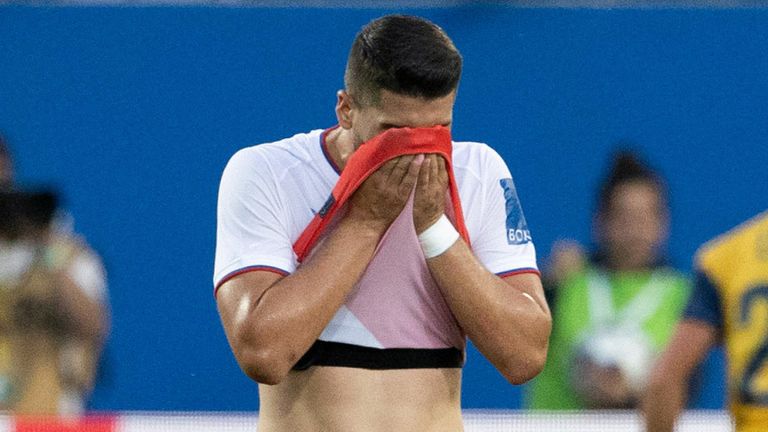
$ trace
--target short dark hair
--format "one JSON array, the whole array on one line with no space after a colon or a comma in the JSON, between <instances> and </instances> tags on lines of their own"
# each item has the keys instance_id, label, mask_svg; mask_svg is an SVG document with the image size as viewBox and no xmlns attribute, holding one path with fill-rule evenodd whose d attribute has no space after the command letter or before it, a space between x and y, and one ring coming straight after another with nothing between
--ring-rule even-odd
<instances>
[{"instance_id":1,"label":"short dark hair","mask_svg":"<svg viewBox=\"0 0 768 432\"><path fill-rule=\"evenodd\" d=\"M422 18L403 15L389 15L377 19L364 26L353 42L348 59L345 75L345 86L350 95L360 103L378 103L380 91L384 89L398 94L432 99L447 95L457 87L461 75L462 61L461 55L445 32L438 26Z\"/></svg>"},{"instance_id":2,"label":"short dark hair","mask_svg":"<svg viewBox=\"0 0 768 432\"><path fill-rule=\"evenodd\" d=\"M600 187L598 199L598 214L604 214L609 210L615 189L626 184L639 182L648 184L655 188L659 197L659 203L662 207L666 207L668 200L668 195L666 186L661 176L639 157L637 153L631 150L626 149L618 151L614 156L611 167L607 175L604 179Z\"/></svg>"}]
</instances>

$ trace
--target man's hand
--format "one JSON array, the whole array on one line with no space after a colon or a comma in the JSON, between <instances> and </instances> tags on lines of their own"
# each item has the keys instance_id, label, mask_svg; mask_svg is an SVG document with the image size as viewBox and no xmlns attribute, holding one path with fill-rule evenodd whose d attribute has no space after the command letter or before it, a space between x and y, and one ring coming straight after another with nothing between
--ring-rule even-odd
<instances>
[{"instance_id":1,"label":"man's hand","mask_svg":"<svg viewBox=\"0 0 768 432\"><path fill-rule=\"evenodd\" d=\"M420 234L432 225L444 214L446 194L449 179L445 161L440 155L434 154L430 154L425 157L418 175L414 203L414 224L417 234Z\"/></svg>"},{"instance_id":2,"label":"man's hand","mask_svg":"<svg viewBox=\"0 0 768 432\"><path fill-rule=\"evenodd\" d=\"M367 178L351 198L350 203L349 217L356 218L361 222L370 224L378 228L386 229L397 217L402 211L419 176L420 169L425 159L424 155L407 155L390 160Z\"/></svg>"},{"instance_id":3,"label":"man's hand","mask_svg":"<svg viewBox=\"0 0 768 432\"><path fill-rule=\"evenodd\" d=\"M217 304L228 339L239 364L245 373L256 382L273 385L281 382L322 333L356 285L371 261L383 233L402 211L416 183L424 155L394 158L382 166L365 181L350 199L348 213L329 233L308 258L291 274L283 277L270 272L257 271L240 274L223 283L217 292Z\"/></svg>"}]
</instances>

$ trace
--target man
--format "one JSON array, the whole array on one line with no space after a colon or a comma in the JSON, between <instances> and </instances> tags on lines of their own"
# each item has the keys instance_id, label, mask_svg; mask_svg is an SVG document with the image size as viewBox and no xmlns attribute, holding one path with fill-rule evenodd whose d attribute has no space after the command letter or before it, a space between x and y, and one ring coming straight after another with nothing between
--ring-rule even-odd
<instances>
[{"instance_id":1,"label":"man","mask_svg":"<svg viewBox=\"0 0 768 432\"><path fill-rule=\"evenodd\" d=\"M224 328L238 363L248 376L260 383L260 431L461 431L460 386L465 334L511 383L521 384L536 375L543 367L551 321L536 267L535 254L508 169L498 155L483 144L453 142L453 170L473 248L460 238L444 214L449 175L443 159L433 154L402 156L392 159L368 177L352 197L345 214L338 219L311 255L298 266L292 247L316 213L324 214L327 197L353 153L363 144L389 129L450 127L462 59L448 36L436 25L417 17L385 16L366 25L353 42L345 75L345 90L339 91L335 110L339 127L297 135L282 141L241 150L231 159L222 177L219 199L215 276L216 298ZM386 247L385 234L403 221L422 245L417 259L412 259L403 245L403 258L381 280L372 283L370 275Z\"/></svg>"},{"instance_id":2,"label":"man","mask_svg":"<svg viewBox=\"0 0 768 432\"><path fill-rule=\"evenodd\" d=\"M630 151L619 152L599 190L594 227L596 250L588 259L578 244L556 246L547 274L556 301L551 302L554 322L547 365L530 387L528 402L529 408L550 410L605 409L624 409L636 407L656 355L665 347L682 312L689 292L688 279L664 263L662 254L667 240L669 212L666 188L660 176Z\"/></svg>"},{"instance_id":3,"label":"man","mask_svg":"<svg viewBox=\"0 0 768 432\"><path fill-rule=\"evenodd\" d=\"M724 341L727 355L730 406L737 432L750 432L765 431L768 426L768 327L768 212L764 212L734 229L706 243L697 253L695 263L697 274L693 292L682 321L678 326L672 340L654 368L643 403L647 431L656 432L672 431L677 417L685 404L685 389L691 374L704 358L710 348L718 341Z\"/></svg>"},{"instance_id":4,"label":"man","mask_svg":"<svg viewBox=\"0 0 768 432\"><path fill-rule=\"evenodd\" d=\"M0 188L0 409L19 415L78 415L84 412L87 398L93 387L97 363L108 327L105 274L100 259L83 240L58 228L55 223L56 197L52 193L20 190L14 187L13 165L7 148L0 138L0 179L4 183Z\"/></svg>"}]
</instances>

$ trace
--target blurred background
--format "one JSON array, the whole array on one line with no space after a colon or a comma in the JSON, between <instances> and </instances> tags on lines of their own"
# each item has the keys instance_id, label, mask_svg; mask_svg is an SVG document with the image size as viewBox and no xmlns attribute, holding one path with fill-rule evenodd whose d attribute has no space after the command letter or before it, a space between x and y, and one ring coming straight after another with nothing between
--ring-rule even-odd
<instances>
[{"instance_id":1,"label":"blurred background","mask_svg":"<svg viewBox=\"0 0 768 432\"><path fill-rule=\"evenodd\" d=\"M703 242L768 207L768 79L768 11L758 2L449 2L387 2L387 6L316 2L238 2L234 1L121 2L95 1L73 2L0 2L0 131L12 151L20 184L58 187L76 228L101 256L107 269L112 325L90 406L91 410L245 411L258 409L256 386L239 371L224 337L211 291L218 181L228 159L237 149L334 124L335 91L341 88L347 52L357 30L373 18L395 11L423 16L443 27L463 54L465 67L454 115L454 139L487 142L503 156L512 171L542 265L555 241L569 237L589 246L597 186L615 150L628 143L667 180L671 201L671 235L666 255L674 266L689 272L694 251ZM471 347L462 388L464 408L521 408L524 390L510 385ZM703 387L691 405L700 408L723 408L725 397L722 354L716 352L705 366Z\"/></svg>"}]
</instances>

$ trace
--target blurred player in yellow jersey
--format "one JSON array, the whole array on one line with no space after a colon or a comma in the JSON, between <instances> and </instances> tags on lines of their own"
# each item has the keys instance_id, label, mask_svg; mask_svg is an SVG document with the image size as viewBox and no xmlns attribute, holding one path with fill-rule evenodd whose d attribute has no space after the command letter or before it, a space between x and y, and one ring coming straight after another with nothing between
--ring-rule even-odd
<instances>
[{"instance_id":1,"label":"blurred player in yellow jersey","mask_svg":"<svg viewBox=\"0 0 768 432\"><path fill-rule=\"evenodd\" d=\"M679 325L671 342L655 366L643 403L647 431L655 432L673 431L675 421L685 402L686 384L696 366L700 363L711 346L719 341L725 344L728 361L729 402L737 432L768 431L768 210L706 244L698 251L695 264L697 273L696 283L683 320Z\"/></svg>"}]
</instances>

